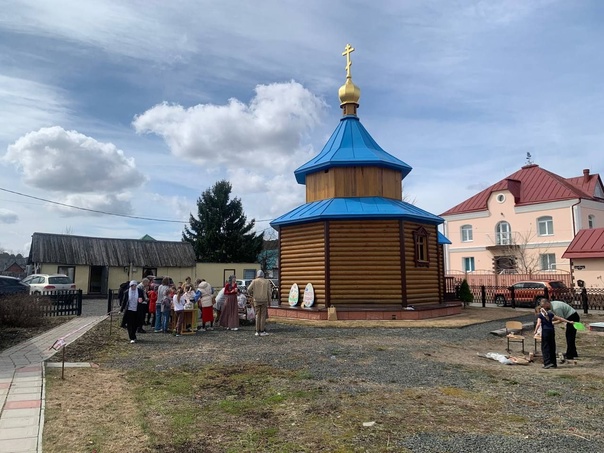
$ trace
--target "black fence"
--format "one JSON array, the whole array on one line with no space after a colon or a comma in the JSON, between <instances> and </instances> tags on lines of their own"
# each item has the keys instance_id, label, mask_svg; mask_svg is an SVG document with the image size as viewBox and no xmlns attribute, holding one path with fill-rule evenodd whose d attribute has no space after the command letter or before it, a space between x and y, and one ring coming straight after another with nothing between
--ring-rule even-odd
<instances>
[{"instance_id":1,"label":"black fence","mask_svg":"<svg viewBox=\"0 0 604 453\"><path fill-rule=\"evenodd\" d=\"M540 297L550 297L547 288L543 290L536 290L528 294L516 295L512 287L503 286L470 285L470 289L474 297L473 303L480 303L484 306L489 305L494 305L514 307L534 307L536 300ZM585 288L585 294L586 298L582 296L581 288L570 288L563 293L558 293L551 295L552 299L564 301L578 310L582 310L586 312L591 309L598 310L604 309L604 288ZM459 299L459 284L455 288L455 298ZM451 292L447 284L447 293Z\"/></svg>"},{"instance_id":2,"label":"black fence","mask_svg":"<svg viewBox=\"0 0 604 453\"><path fill-rule=\"evenodd\" d=\"M43 292L34 296L32 296L40 299L40 308L44 316L81 316L82 312L82 290L63 290L61 291Z\"/></svg>"}]
</instances>

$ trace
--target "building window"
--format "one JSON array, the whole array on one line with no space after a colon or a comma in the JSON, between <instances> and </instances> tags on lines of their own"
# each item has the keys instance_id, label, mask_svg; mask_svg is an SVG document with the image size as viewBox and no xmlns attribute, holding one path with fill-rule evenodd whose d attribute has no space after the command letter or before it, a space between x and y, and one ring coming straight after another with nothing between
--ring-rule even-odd
<instances>
[{"instance_id":1,"label":"building window","mask_svg":"<svg viewBox=\"0 0 604 453\"><path fill-rule=\"evenodd\" d=\"M547 253L549 254L541 254L540 257L541 270L556 270L556 263L555 254L551 253Z\"/></svg>"},{"instance_id":2,"label":"building window","mask_svg":"<svg viewBox=\"0 0 604 453\"><path fill-rule=\"evenodd\" d=\"M553 235L554 233L553 224L553 220L551 216L544 216L537 219L538 231L538 235L541 236Z\"/></svg>"},{"instance_id":3,"label":"building window","mask_svg":"<svg viewBox=\"0 0 604 453\"><path fill-rule=\"evenodd\" d=\"M588 215L588 228L591 229L595 228L595 216L593 215Z\"/></svg>"},{"instance_id":4,"label":"building window","mask_svg":"<svg viewBox=\"0 0 604 453\"><path fill-rule=\"evenodd\" d=\"M75 266L58 266L57 273L66 275L70 278L72 282L75 282Z\"/></svg>"},{"instance_id":5,"label":"building window","mask_svg":"<svg viewBox=\"0 0 604 453\"><path fill-rule=\"evenodd\" d=\"M253 280L256 276L257 269L244 269L243 272L243 279L249 280L247 279Z\"/></svg>"},{"instance_id":6,"label":"building window","mask_svg":"<svg viewBox=\"0 0 604 453\"><path fill-rule=\"evenodd\" d=\"M429 235L425 228L421 227L416 230L413 233L415 249L415 261L416 267L429 267L428 240Z\"/></svg>"},{"instance_id":7,"label":"building window","mask_svg":"<svg viewBox=\"0 0 604 453\"><path fill-rule=\"evenodd\" d=\"M505 202L505 200L506 198L504 194L498 194L496 197L497 202L501 203Z\"/></svg>"},{"instance_id":8,"label":"building window","mask_svg":"<svg viewBox=\"0 0 604 453\"><path fill-rule=\"evenodd\" d=\"M512 245L511 234L511 228L509 223L505 221L500 221L496 226L496 245Z\"/></svg>"},{"instance_id":9,"label":"building window","mask_svg":"<svg viewBox=\"0 0 604 453\"><path fill-rule=\"evenodd\" d=\"M463 259L462 257L463 263L463 268L464 272L471 272L475 271L475 264L474 257L464 257Z\"/></svg>"},{"instance_id":10,"label":"building window","mask_svg":"<svg viewBox=\"0 0 604 453\"><path fill-rule=\"evenodd\" d=\"M464 242L469 242L473 241L473 236L472 225L465 225L461 226L461 241Z\"/></svg>"}]
</instances>

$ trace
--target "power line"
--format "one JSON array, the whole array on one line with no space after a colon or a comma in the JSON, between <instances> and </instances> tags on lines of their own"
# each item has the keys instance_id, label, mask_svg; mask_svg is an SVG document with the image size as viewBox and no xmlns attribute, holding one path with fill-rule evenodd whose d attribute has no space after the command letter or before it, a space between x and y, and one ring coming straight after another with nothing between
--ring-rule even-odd
<instances>
[{"instance_id":1,"label":"power line","mask_svg":"<svg viewBox=\"0 0 604 453\"><path fill-rule=\"evenodd\" d=\"M161 219L138 216L114 213L71 205L30 195L0 187L0 191L11 193L20 196L61 206L79 210L101 214L140 220L162 222L171 223L188 224L188 221L182 221L165 219ZM271 221L274 219L259 219L254 222L266 222Z\"/></svg>"},{"instance_id":2,"label":"power line","mask_svg":"<svg viewBox=\"0 0 604 453\"><path fill-rule=\"evenodd\" d=\"M32 199L61 206L84 211L119 217L129 218L133 219L151 221L171 223L187 224L189 222L174 220L153 218L138 216L123 214L113 213L104 211L81 207L71 205L26 194L6 189L0 187L0 191L6 192Z\"/></svg>"}]
</instances>

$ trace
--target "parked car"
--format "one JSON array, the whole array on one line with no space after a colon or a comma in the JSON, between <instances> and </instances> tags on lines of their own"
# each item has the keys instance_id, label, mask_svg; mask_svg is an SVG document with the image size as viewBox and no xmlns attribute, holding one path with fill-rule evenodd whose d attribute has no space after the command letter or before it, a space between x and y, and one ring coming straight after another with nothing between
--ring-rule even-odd
<instances>
[{"instance_id":1,"label":"parked car","mask_svg":"<svg viewBox=\"0 0 604 453\"><path fill-rule=\"evenodd\" d=\"M269 279L270 283L271 281L272 293L272 299L275 300L279 299L279 284L278 279Z\"/></svg>"},{"instance_id":2,"label":"parked car","mask_svg":"<svg viewBox=\"0 0 604 453\"><path fill-rule=\"evenodd\" d=\"M11 294L29 294L29 287L18 279L13 277L5 276L0 276L0 296Z\"/></svg>"},{"instance_id":3,"label":"parked car","mask_svg":"<svg viewBox=\"0 0 604 453\"><path fill-rule=\"evenodd\" d=\"M513 289L515 305L520 306L524 306L535 307L539 298L544 297L548 297L551 299L566 300L570 293L569 288L561 281L524 281L518 282L507 288L506 292L500 293L495 295L495 301L497 305L502 306L511 305L512 297L512 291Z\"/></svg>"},{"instance_id":4,"label":"parked car","mask_svg":"<svg viewBox=\"0 0 604 453\"><path fill-rule=\"evenodd\" d=\"M236 280L238 288L243 292L247 292L247 288L251 283L253 279L238 279ZM278 299L279 297L279 293L278 284L275 283L275 279L268 279L270 283L272 290L272 299Z\"/></svg>"},{"instance_id":5,"label":"parked car","mask_svg":"<svg viewBox=\"0 0 604 453\"><path fill-rule=\"evenodd\" d=\"M34 294L51 293L59 291L71 290L75 290L76 286L71 279L71 278L63 274L32 274L22 280L22 283L28 285L30 294Z\"/></svg>"},{"instance_id":6,"label":"parked car","mask_svg":"<svg viewBox=\"0 0 604 453\"><path fill-rule=\"evenodd\" d=\"M154 277L152 281L151 282L151 286L152 284L153 288L158 288L161 284L164 277ZM172 278L168 277L169 279L169 284L170 286L174 285Z\"/></svg>"},{"instance_id":7,"label":"parked car","mask_svg":"<svg viewBox=\"0 0 604 453\"><path fill-rule=\"evenodd\" d=\"M253 280L254 279L237 279L236 281L238 289L243 292L246 292L247 290L247 286L249 286Z\"/></svg>"}]
</instances>

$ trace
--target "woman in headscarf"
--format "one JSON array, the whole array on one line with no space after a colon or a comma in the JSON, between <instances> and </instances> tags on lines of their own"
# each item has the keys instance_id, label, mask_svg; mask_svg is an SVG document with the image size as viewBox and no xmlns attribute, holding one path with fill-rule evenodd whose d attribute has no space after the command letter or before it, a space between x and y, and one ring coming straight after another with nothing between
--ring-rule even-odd
<instances>
[{"instance_id":1,"label":"woman in headscarf","mask_svg":"<svg viewBox=\"0 0 604 453\"><path fill-rule=\"evenodd\" d=\"M238 306L237 299L238 290L235 275L231 275L224 288L225 301L220 314L219 325L226 328L228 330L232 330L237 331L239 326Z\"/></svg>"},{"instance_id":2,"label":"woman in headscarf","mask_svg":"<svg viewBox=\"0 0 604 453\"><path fill-rule=\"evenodd\" d=\"M198 301L198 306L201 311L201 322L198 328L200 330L205 330L206 323L210 324L207 330L213 330L213 322L214 316L213 312L212 289L211 285L206 281L203 278L198 285L199 296Z\"/></svg>"},{"instance_id":3,"label":"woman in headscarf","mask_svg":"<svg viewBox=\"0 0 604 453\"><path fill-rule=\"evenodd\" d=\"M136 334L139 324L141 308L138 306L143 306L144 296L144 291L137 287L137 281L132 280L129 285L129 289L123 293L121 303L121 311L124 312L124 322L127 326L130 343L136 343Z\"/></svg>"}]
</instances>

